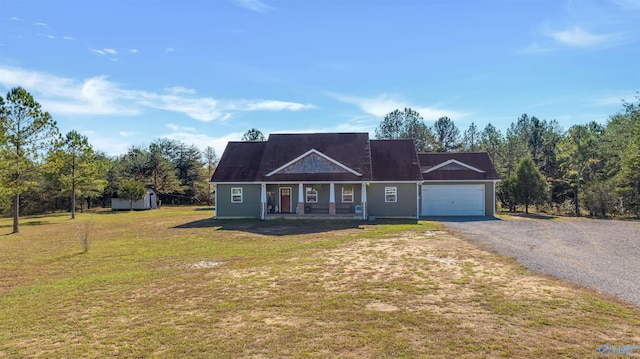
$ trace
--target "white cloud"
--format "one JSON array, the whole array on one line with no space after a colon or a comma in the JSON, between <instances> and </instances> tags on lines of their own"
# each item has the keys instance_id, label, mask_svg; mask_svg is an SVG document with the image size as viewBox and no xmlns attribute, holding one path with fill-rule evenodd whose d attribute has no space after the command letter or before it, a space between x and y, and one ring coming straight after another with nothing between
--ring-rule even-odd
<instances>
[{"instance_id":1,"label":"white cloud","mask_svg":"<svg viewBox=\"0 0 640 359\"><path fill-rule=\"evenodd\" d=\"M89 48L89 50L95 53L103 56L108 54L111 55L115 55L117 54L117 50L110 48L97 49Z\"/></svg>"},{"instance_id":2,"label":"white cloud","mask_svg":"<svg viewBox=\"0 0 640 359\"><path fill-rule=\"evenodd\" d=\"M297 103L281 101L269 100L256 100L254 101L245 101L244 103L240 103L233 107L239 106L245 111L283 111L281 110L297 111L316 108L313 105Z\"/></svg>"},{"instance_id":3,"label":"white cloud","mask_svg":"<svg viewBox=\"0 0 640 359\"><path fill-rule=\"evenodd\" d=\"M174 48L168 47L170 48L166 48L165 51L165 53L172 53L176 51L176 49Z\"/></svg>"},{"instance_id":4,"label":"white cloud","mask_svg":"<svg viewBox=\"0 0 640 359\"><path fill-rule=\"evenodd\" d=\"M248 10L254 11L257 12L265 12L273 8L259 0L233 0L234 3L239 6Z\"/></svg>"},{"instance_id":5,"label":"white cloud","mask_svg":"<svg viewBox=\"0 0 640 359\"><path fill-rule=\"evenodd\" d=\"M640 0L613 0L614 3L626 10L640 10Z\"/></svg>"},{"instance_id":6,"label":"white cloud","mask_svg":"<svg viewBox=\"0 0 640 359\"><path fill-rule=\"evenodd\" d=\"M181 126L171 123L167 124L164 126L175 132L186 132L195 133L196 131L196 129L192 127L189 127Z\"/></svg>"},{"instance_id":7,"label":"white cloud","mask_svg":"<svg viewBox=\"0 0 640 359\"><path fill-rule=\"evenodd\" d=\"M524 48L520 49L515 52L518 54L524 55L533 54L537 54L551 52L552 48L548 46L540 44L536 42Z\"/></svg>"},{"instance_id":8,"label":"white cloud","mask_svg":"<svg viewBox=\"0 0 640 359\"><path fill-rule=\"evenodd\" d=\"M132 131L120 131L119 134L120 136L125 137L130 137L135 135L139 133L138 132Z\"/></svg>"},{"instance_id":9,"label":"white cloud","mask_svg":"<svg viewBox=\"0 0 640 359\"><path fill-rule=\"evenodd\" d=\"M223 137L212 137L202 133L196 133L189 131L180 131L179 129L170 133L166 133L159 136L161 138L167 138L179 141L188 145L194 145L203 151L207 146L214 148L218 157L221 157L228 142L231 141L239 141L243 134L241 133L230 133Z\"/></svg>"},{"instance_id":10,"label":"white cloud","mask_svg":"<svg viewBox=\"0 0 640 359\"><path fill-rule=\"evenodd\" d=\"M165 92L166 91L174 95L183 94L194 94L197 92L193 89L189 89L181 86L173 86L175 87L165 88Z\"/></svg>"},{"instance_id":11,"label":"white cloud","mask_svg":"<svg viewBox=\"0 0 640 359\"><path fill-rule=\"evenodd\" d=\"M164 94L140 90L128 90L102 76L93 77L80 80L60 77L38 72L0 65L0 84L8 88L17 86L21 86L38 95L39 101L47 111L57 114L74 115L114 115L129 116L139 114L145 107L181 113L200 121L227 121L234 113L249 111L298 111L314 108L313 105L286 101L268 100L229 99L219 100L213 98L195 96L196 91L179 86L168 88Z\"/></svg>"},{"instance_id":12,"label":"white cloud","mask_svg":"<svg viewBox=\"0 0 640 359\"><path fill-rule=\"evenodd\" d=\"M55 39L55 37L51 35L47 35L47 38L51 39Z\"/></svg>"},{"instance_id":13,"label":"white cloud","mask_svg":"<svg viewBox=\"0 0 640 359\"><path fill-rule=\"evenodd\" d=\"M599 35L590 33L584 30L578 26L568 30L555 32L554 32L549 35L558 42L569 46L578 47L586 47L590 46L599 45L608 40L612 39L613 35Z\"/></svg>"},{"instance_id":14,"label":"white cloud","mask_svg":"<svg viewBox=\"0 0 640 359\"><path fill-rule=\"evenodd\" d=\"M375 116L381 118L394 110L398 109L402 110L406 107L411 108L419 113L427 121L432 120L434 121L441 117L447 116L455 120L468 116L468 113L460 111L426 106L417 106L401 99L397 95L383 94L369 98L363 97L339 95L333 93L333 97L342 102L349 103L355 105L367 113Z\"/></svg>"},{"instance_id":15,"label":"white cloud","mask_svg":"<svg viewBox=\"0 0 640 359\"><path fill-rule=\"evenodd\" d=\"M48 112L67 115L73 114L80 115L132 115L139 114L139 110L119 101L123 99L122 90L102 76L90 78L80 81L17 68L0 66L0 84L6 87L22 86L30 92L39 94L39 101Z\"/></svg>"},{"instance_id":16,"label":"white cloud","mask_svg":"<svg viewBox=\"0 0 640 359\"><path fill-rule=\"evenodd\" d=\"M617 92L603 95L594 99L591 103L592 103L598 106L609 106L616 105L621 108L623 101L630 102L634 102L639 94L638 92L630 91L619 91Z\"/></svg>"},{"instance_id":17,"label":"white cloud","mask_svg":"<svg viewBox=\"0 0 640 359\"><path fill-rule=\"evenodd\" d=\"M45 23L41 22L37 22L33 23L33 25L41 27L47 27L49 26Z\"/></svg>"},{"instance_id":18,"label":"white cloud","mask_svg":"<svg viewBox=\"0 0 640 359\"><path fill-rule=\"evenodd\" d=\"M10 20L15 21L25 21L22 19L14 16L10 18Z\"/></svg>"},{"instance_id":19,"label":"white cloud","mask_svg":"<svg viewBox=\"0 0 640 359\"><path fill-rule=\"evenodd\" d=\"M114 156L120 155L126 153L133 143L126 142L121 140L117 138L112 138L99 134L93 135L87 135L92 146L97 150L105 152L107 155Z\"/></svg>"},{"instance_id":20,"label":"white cloud","mask_svg":"<svg viewBox=\"0 0 640 359\"><path fill-rule=\"evenodd\" d=\"M133 48L135 49L130 49L129 52L133 54L137 54L139 51L140 50Z\"/></svg>"},{"instance_id":21,"label":"white cloud","mask_svg":"<svg viewBox=\"0 0 640 359\"><path fill-rule=\"evenodd\" d=\"M138 102L145 106L158 109L184 113L197 120L206 122L216 120L223 121L230 118L231 114L225 112L221 109L217 100L210 98L188 98L170 94L163 95L154 93L144 92L138 92L139 97Z\"/></svg>"},{"instance_id":22,"label":"white cloud","mask_svg":"<svg viewBox=\"0 0 640 359\"><path fill-rule=\"evenodd\" d=\"M66 40L75 40L73 37L69 36L63 36L63 39Z\"/></svg>"}]
</instances>

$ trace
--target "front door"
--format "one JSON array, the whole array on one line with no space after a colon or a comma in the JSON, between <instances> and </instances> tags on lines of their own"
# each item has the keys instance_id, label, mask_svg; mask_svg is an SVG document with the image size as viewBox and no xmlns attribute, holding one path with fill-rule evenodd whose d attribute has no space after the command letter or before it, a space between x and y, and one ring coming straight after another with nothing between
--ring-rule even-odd
<instances>
[{"instance_id":1,"label":"front door","mask_svg":"<svg viewBox=\"0 0 640 359\"><path fill-rule=\"evenodd\" d=\"M280 188L280 212L283 213L290 213L291 211L291 188Z\"/></svg>"}]
</instances>

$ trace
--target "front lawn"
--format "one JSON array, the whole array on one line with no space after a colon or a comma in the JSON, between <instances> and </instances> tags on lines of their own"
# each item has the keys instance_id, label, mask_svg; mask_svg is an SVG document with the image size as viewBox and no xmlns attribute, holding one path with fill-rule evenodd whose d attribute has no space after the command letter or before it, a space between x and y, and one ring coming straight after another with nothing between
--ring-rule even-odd
<instances>
[{"instance_id":1,"label":"front lawn","mask_svg":"<svg viewBox=\"0 0 640 359\"><path fill-rule=\"evenodd\" d=\"M156 211L84 213L74 222L65 214L22 218L20 235L10 235L11 219L0 219L0 357L139 357L270 358L295 357L342 358L563 357L573 358L598 357L600 346L640 345L640 310L623 302L527 271L510 260L482 250L431 222L390 222L228 221L214 221L213 211L192 207L165 207ZM87 234L90 248L84 253L81 238Z\"/></svg>"}]
</instances>

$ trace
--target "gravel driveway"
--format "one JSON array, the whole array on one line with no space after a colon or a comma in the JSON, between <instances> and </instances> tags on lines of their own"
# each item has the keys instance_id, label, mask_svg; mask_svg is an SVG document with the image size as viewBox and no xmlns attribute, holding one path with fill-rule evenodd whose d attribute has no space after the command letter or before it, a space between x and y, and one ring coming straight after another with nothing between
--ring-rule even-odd
<instances>
[{"instance_id":1,"label":"gravel driveway","mask_svg":"<svg viewBox=\"0 0 640 359\"><path fill-rule=\"evenodd\" d=\"M511 219L437 218L448 228L462 232L465 237L473 239L488 248L515 258L522 264L531 270L559 278L612 295L640 306L640 221L601 220L578 218L544 219L534 219L526 217L514 217Z\"/></svg>"}]
</instances>

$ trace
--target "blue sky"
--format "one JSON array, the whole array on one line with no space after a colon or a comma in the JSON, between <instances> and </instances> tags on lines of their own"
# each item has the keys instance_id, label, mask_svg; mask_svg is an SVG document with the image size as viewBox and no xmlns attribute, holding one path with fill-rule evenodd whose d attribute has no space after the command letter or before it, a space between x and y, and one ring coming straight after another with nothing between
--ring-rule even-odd
<instances>
[{"instance_id":1,"label":"blue sky","mask_svg":"<svg viewBox=\"0 0 640 359\"><path fill-rule=\"evenodd\" d=\"M374 131L386 113L409 106L421 113L428 125L442 116L449 116L463 132L473 121L480 129L490 122L502 132L523 113L549 120L556 119L564 129L593 120L603 123L621 108L621 100L633 101L640 88L640 0L563 1L559 0L413 0L292 0L70 1L0 0L0 92L4 95L12 87L23 86L54 116L63 134L74 129L88 136L94 147L110 154L124 153L130 145L145 145L162 136L202 147L213 146L220 157L228 140L239 140L244 132L254 127L266 133L349 131Z\"/></svg>"}]
</instances>

